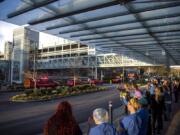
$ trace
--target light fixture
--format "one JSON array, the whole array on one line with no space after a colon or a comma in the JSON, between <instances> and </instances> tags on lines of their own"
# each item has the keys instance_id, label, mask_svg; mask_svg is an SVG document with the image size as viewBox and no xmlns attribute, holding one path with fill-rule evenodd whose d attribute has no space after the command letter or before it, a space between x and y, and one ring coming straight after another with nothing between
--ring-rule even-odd
<instances>
[{"instance_id":1,"label":"light fixture","mask_svg":"<svg viewBox=\"0 0 180 135\"><path fill-rule=\"evenodd\" d=\"M165 50L162 50L162 55L165 56L166 54Z\"/></svg>"},{"instance_id":2,"label":"light fixture","mask_svg":"<svg viewBox=\"0 0 180 135\"><path fill-rule=\"evenodd\" d=\"M147 49L145 55L148 56L149 56L149 51Z\"/></svg>"}]
</instances>

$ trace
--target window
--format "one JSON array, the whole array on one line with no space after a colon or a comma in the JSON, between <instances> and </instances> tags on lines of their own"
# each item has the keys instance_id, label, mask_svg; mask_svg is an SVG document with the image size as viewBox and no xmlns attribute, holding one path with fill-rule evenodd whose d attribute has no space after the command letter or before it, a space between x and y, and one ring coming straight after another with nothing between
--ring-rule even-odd
<instances>
[{"instance_id":1,"label":"window","mask_svg":"<svg viewBox=\"0 0 180 135\"><path fill-rule=\"evenodd\" d=\"M49 58L54 58L54 56L49 56Z\"/></svg>"},{"instance_id":2,"label":"window","mask_svg":"<svg viewBox=\"0 0 180 135\"><path fill-rule=\"evenodd\" d=\"M65 45L67 46L63 46L63 50L65 50L70 49L70 45Z\"/></svg>"},{"instance_id":3,"label":"window","mask_svg":"<svg viewBox=\"0 0 180 135\"><path fill-rule=\"evenodd\" d=\"M43 52L47 52L48 50L49 49L45 48L44 47Z\"/></svg>"},{"instance_id":4,"label":"window","mask_svg":"<svg viewBox=\"0 0 180 135\"><path fill-rule=\"evenodd\" d=\"M73 57L78 56L78 54L76 53L74 53L70 55Z\"/></svg>"},{"instance_id":5,"label":"window","mask_svg":"<svg viewBox=\"0 0 180 135\"><path fill-rule=\"evenodd\" d=\"M57 55L56 58L61 58L63 56L61 55Z\"/></svg>"},{"instance_id":6,"label":"window","mask_svg":"<svg viewBox=\"0 0 180 135\"><path fill-rule=\"evenodd\" d=\"M71 50L72 49L78 48L78 44L72 44L71 46Z\"/></svg>"},{"instance_id":7,"label":"window","mask_svg":"<svg viewBox=\"0 0 180 135\"><path fill-rule=\"evenodd\" d=\"M70 55L71 54L67 54L63 55L63 57L69 57Z\"/></svg>"},{"instance_id":8,"label":"window","mask_svg":"<svg viewBox=\"0 0 180 135\"><path fill-rule=\"evenodd\" d=\"M80 53L80 56L85 56L89 54L86 52L82 53Z\"/></svg>"},{"instance_id":9,"label":"window","mask_svg":"<svg viewBox=\"0 0 180 135\"><path fill-rule=\"evenodd\" d=\"M19 46L20 48L21 43L21 39L15 39L14 42L14 46Z\"/></svg>"},{"instance_id":10,"label":"window","mask_svg":"<svg viewBox=\"0 0 180 135\"><path fill-rule=\"evenodd\" d=\"M56 48L57 51L62 50L62 46L59 46L57 47Z\"/></svg>"},{"instance_id":11,"label":"window","mask_svg":"<svg viewBox=\"0 0 180 135\"><path fill-rule=\"evenodd\" d=\"M89 47L86 45L80 44L80 48L85 47Z\"/></svg>"},{"instance_id":12,"label":"window","mask_svg":"<svg viewBox=\"0 0 180 135\"><path fill-rule=\"evenodd\" d=\"M38 50L38 53L41 53L41 50Z\"/></svg>"},{"instance_id":13,"label":"window","mask_svg":"<svg viewBox=\"0 0 180 135\"><path fill-rule=\"evenodd\" d=\"M49 48L49 52L55 51L54 50L55 48Z\"/></svg>"}]
</instances>

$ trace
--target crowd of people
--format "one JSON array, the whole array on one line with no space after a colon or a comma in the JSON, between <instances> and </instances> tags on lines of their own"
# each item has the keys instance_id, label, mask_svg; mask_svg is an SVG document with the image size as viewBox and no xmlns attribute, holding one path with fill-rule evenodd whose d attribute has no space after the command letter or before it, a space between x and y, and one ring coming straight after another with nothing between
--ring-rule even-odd
<instances>
[{"instance_id":1,"label":"crowd of people","mask_svg":"<svg viewBox=\"0 0 180 135\"><path fill-rule=\"evenodd\" d=\"M160 134L163 127L163 122L171 119L172 117L171 110L172 112L172 103L175 102L177 104L180 90L180 83L178 79L171 81L167 79L162 80L154 79L149 81L145 87L139 88L137 84L133 83L132 84L126 83L122 85L119 90L120 92L120 98L125 107L125 116L119 120L119 124L116 126L109 122L109 118L108 111L103 108L98 108L93 111L92 116L89 117L88 122L90 126L89 130L87 134L90 135L153 135ZM62 101L59 105L55 114L49 119L44 128L44 135L81 135L83 134L80 128L73 115L71 105L66 101Z\"/></svg>"},{"instance_id":2,"label":"crowd of people","mask_svg":"<svg viewBox=\"0 0 180 135\"><path fill-rule=\"evenodd\" d=\"M133 126L127 126L129 127L124 128L127 133L128 131L127 135L151 135L160 134L162 129L163 129L163 121L167 121L171 119L172 117L171 110L172 112L172 105L173 101L177 104L180 90L179 80L177 79L176 79L172 81L169 79L152 79L151 81L147 82L147 83L146 87L139 88L135 83L133 84L124 84L124 89L120 91L120 96L122 100L125 105L125 111L127 115L124 119L131 119L130 123L132 124L133 123ZM129 122L124 122L121 127L122 127L128 123ZM135 117L135 116L139 118L140 122L139 123ZM134 126L136 125L135 129L132 130L132 127ZM133 108L134 112L129 110ZM134 118L131 117L135 114ZM130 104L131 106L132 108L130 108ZM123 119L121 122L123 123Z\"/></svg>"}]
</instances>

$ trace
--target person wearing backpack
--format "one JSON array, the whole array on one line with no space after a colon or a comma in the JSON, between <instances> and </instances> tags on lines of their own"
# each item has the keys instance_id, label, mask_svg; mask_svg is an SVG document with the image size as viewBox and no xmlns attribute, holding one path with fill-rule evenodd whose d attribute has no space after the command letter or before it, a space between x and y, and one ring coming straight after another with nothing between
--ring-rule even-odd
<instances>
[{"instance_id":1,"label":"person wearing backpack","mask_svg":"<svg viewBox=\"0 0 180 135\"><path fill-rule=\"evenodd\" d=\"M88 135L118 135L114 126L108 122L108 113L105 109L101 108L98 108L94 110L93 113L93 117L91 118L89 118L89 122L90 120L92 124L92 120L93 121L95 125L93 126L95 127L91 127Z\"/></svg>"}]
</instances>

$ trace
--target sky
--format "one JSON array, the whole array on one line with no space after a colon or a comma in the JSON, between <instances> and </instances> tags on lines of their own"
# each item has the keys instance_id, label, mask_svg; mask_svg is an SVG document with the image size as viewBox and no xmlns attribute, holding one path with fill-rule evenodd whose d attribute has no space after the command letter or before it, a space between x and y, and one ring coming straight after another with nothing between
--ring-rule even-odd
<instances>
[{"instance_id":1,"label":"sky","mask_svg":"<svg viewBox=\"0 0 180 135\"><path fill-rule=\"evenodd\" d=\"M12 41L13 39L13 29L17 28L20 26L9 23L7 23L3 21L0 21L0 52L4 52L4 45L5 41Z\"/></svg>"},{"instance_id":2,"label":"sky","mask_svg":"<svg viewBox=\"0 0 180 135\"><path fill-rule=\"evenodd\" d=\"M0 52L3 53L4 53L4 47L5 41L11 41L12 43L13 39L13 30L16 28L20 27L20 26L9 23L2 21L0 21ZM40 46L39 45L40 49L43 45L43 47L49 46L53 46L58 43L65 43L69 42L69 41L59 37L55 36L40 32L39 42Z\"/></svg>"}]
</instances>

